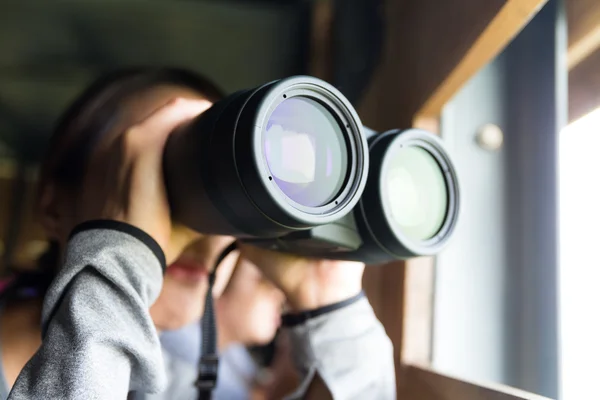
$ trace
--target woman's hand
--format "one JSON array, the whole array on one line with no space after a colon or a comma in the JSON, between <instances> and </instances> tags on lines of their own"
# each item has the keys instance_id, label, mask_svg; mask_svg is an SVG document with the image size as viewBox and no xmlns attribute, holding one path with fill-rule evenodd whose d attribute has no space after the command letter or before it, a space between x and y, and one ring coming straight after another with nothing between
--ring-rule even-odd
<instances>
[{"instance_id":1,"label":"woman's hand","mask_svg":"<svg viewBox=\"0 0 600 400\"><path fill-rule=\"evenodd\" d=\"M81 197L78 203L81 207L77 213L77 223L95 219L110 219L124 222L140 228L154 238L165 252L169 265L191 241L198 238L199 234L182 227L173 228L163 174L163 152L168 137L176 127L200 114L212 105L209 101L199 100L176 99L159 109L139 123L130 127L124 132L100 144L91 157L83 186L79 193Z\"/></svg>"},{"instance_id":2,"label":"woman's hand","mask_svg":"<svg viewBox=\"0 0 600 400\"><path fill-rule=\"evenodd\" d=\"M259 267L265 276L284 292L291 307L294 311L314 309L345 300L359 293L362 289L362 277L364 269L364 264L359 262L313 259L271 251L243 244L240 244L241 256L249 260Z\"/></svg>"}]
</instances>

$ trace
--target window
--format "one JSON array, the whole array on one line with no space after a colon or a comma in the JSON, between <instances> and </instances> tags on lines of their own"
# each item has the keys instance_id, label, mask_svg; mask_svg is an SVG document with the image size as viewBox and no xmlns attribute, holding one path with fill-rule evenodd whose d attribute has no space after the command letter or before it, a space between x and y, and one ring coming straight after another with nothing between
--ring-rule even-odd
<instances>
[{"instance_id":1,"label":"window","mask_svg":"<svg viewBox=\"0 0 600 400\"><path fill-rule=\"evenodd\" d=\"M588 398L597 392L597 388L600 353L600 262L598 251L600 247L600 108L565 128L559 137L559 149L560 215L559 219L560 249L560 311L562 398L566 400L575 400Z\"/></svg>"}]
</instances>

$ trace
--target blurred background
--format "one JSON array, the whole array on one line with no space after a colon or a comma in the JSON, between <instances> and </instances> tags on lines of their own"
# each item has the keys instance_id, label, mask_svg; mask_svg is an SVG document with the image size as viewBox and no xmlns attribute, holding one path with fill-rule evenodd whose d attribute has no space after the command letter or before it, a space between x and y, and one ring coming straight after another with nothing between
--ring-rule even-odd
<instances>
[{"instance_id":1,"label":"blurred background","mask_svg":"<svg viewBox=\"0 0 600 400\"><path fill-rule=\"evenodd\" d=\"M460 222L450 247L434 259L422 259L369 268L364 280L368 295L397 349L399 392L407 398L429 399L464 398L533 398L510 387L553 398L574 399L595 398L596 365L600 357L600 319L596 311L600 304L600 265L594 253L600 220L599 157L595 154L600 142L600 82L600 2L593 0L489 0L481 3L464 0L304 0L88 1L66 0L54 2L32 0L0 3L0 256L3 274L10 268L33 268L46 243L32 211L38 163L58 114L97 73L125 65L170 65L191 68L209 76L228 92L292 75L309 74L327 80L340 89L357 108L364 123L377 130L421 126L441 135L457 165L463 198ZM516 397L489 397L482 387Z\"/></svg>"}]
</instances>

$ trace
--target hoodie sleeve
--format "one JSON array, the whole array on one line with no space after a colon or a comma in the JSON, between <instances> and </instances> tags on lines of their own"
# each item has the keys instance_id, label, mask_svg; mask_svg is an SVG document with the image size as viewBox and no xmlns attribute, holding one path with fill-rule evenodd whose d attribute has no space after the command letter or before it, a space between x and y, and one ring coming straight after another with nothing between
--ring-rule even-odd
<instances>
[{"instance_id":1,"label":"hoodie sleeve","mask_svg":"<svg viewBox=\"0 0 600 400\"><path fill-rule=\"evenodd\" d=\"M290 328L291 347L293 360L302 378L299 388L288 399L303 399L316 374L321 378L335 400L351 400L367 399L396 400L396 387L393 346L382 325L377 319L371 306L365 296L361 294L353 299L313 312L313 316L300 323L295 323Z\"/></svg>"},{"instance_id":2,"label":"hoodie sleeve","mask_svg":"<svg viewBox=\"0 0 600 400\"><path fill-rule=\"evenodd\" d=\"M158 335L149 314L149 308L160 294L166 258L157 243L146 233L130 225L114 221L92 221L79 226L73 233L67 247L64 265L50 287L45 299L42 316L42 345L20 374L8 399L125 399L129 391L154 392L161 390L167 384Z\"/></svg>"}]
</instances>

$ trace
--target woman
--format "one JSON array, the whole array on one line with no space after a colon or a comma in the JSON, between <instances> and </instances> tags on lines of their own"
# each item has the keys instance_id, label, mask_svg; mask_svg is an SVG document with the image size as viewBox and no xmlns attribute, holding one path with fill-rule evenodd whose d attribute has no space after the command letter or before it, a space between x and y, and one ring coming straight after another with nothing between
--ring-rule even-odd
<instances>
[{"instance_id":1,"label":"woman","mask_svg":"<svg viewBox=\"0 0 600 400\"><path fill-rule=\"evenodd\" d=\"M140 69L109 74L97 81L73 104L62 119L53 137L41 174L39 204L41 220L51 242L55 257L44 266L56 276L46 295L43 308L39 298L23 301L8 301L1 317L2 364L7 385L11 385L28 358L36 352L19 375L9 398L123 398L128 391L156 392L166 387L166 378L156 329L175 329L199 318L202 313L207 274L220 251L231 242L231 238L202 236L171 221L162 174L162 153L168 135L179 125L199 115L218 97L211 84L187 71L169 69L151 70ZM389 342L365 299L359 296L363 264L301 259L243 246L242 255L260 267L267 278L282 290L293 310L316 310L296 317L290 331L296 346L295 362L302 368L305 380L299 395L317 398L350 389L344 382L354 374L359 377L362 387L378 388L389 397L393 388L393 359ZM382 374L369 366L373 350L382 350L392 370ZM340 362L342 352L358 357L358 350L367 368ZM164 398L181 398L178 393L167 393ZM163 282L161 273L170 265ZM40 314L42 322L40 345Z\"/></svg>"},{"instance_id":2,"label":"woman","mask_svg":"<svg viewBox=\"0 0 600 400\"><path fill-rule=\"evenodd\" d=\"M183 96L205 100L211 102L218 101L222 96L219 90L207 80L184 71L171 69L148 72L130 70L108 75L91 86L63 115L53 135L50 147L41 169L39 209L42 223L50 239L50 248L40 261L44 274L36 276L27 275L17 279L0 317L0 339L2 355L2 367L0 383L0 398L6 398L20 371L41 344L41 335L39 323L44 292L58 267L61 250L58 240L61 220L68 212L65 207L64 197L72 195L78 188L83 178L84 166L91 140L99 140L99 135L108 130L120 108L127 109L127 119L135 121L145 117L151 111L174 97ZM203 312L203 301L208 285L208 271L220 253L233 240L227 237L205 236L186 248L181 255L167 270L159 297L150 310L153 321L159 330L177 329L200 319ZM37 287L39 293L32 297L17 295L24 290L16 286ZM194 234L182 228L175 236L174 241L182 240Z\"/></svg>"}]
</instances>

